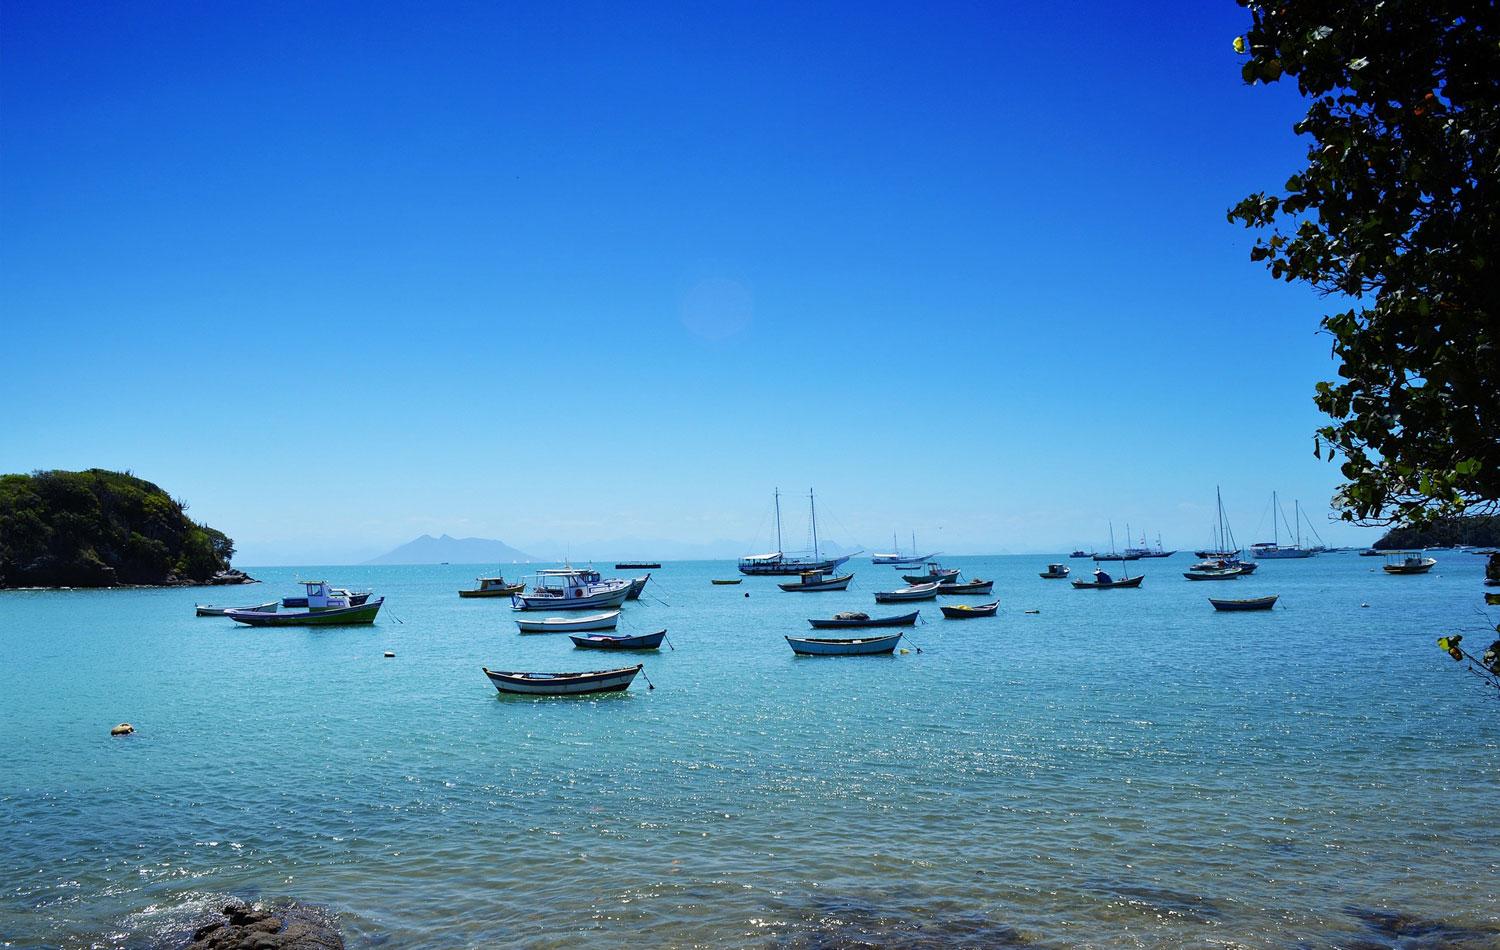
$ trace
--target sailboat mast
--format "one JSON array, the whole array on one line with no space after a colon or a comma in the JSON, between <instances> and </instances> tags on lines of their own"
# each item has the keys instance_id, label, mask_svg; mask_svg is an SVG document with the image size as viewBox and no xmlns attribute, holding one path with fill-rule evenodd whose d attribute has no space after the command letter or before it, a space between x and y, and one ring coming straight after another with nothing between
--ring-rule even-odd
<instances>
[{"instance_id":1,"label":"sailboat mast","mask_svg":"<svg viewBox=\"0 0 1500 950\"><path fill-rule=\"evenodd\" d=\"M775 513L777 534L777 553L780 554L783 550L781 517L779 506L779 486L774 492Z\"/></svg>"},{"instance_id":2,"label":"sailboat mast","mask_svg":"<svg viewBox=\"0 0 1500 950\"><path fill-rule=\"evenodd\" d=\"M1273 490L1273 544L1279 547L1279 521L1283 517L1280 512L1278 496L1275 490Z\"/></svg>"},{"instance_id":3,"label":"sailboat mast","mask_svg":"<svg viewBox=\"0 0 1500 950\"><path fill-rule=\"evenodd\" d=\"M813 491L810 487L809 494L812 534L814 546L813 551L815 561L820 559L817 532L815 502Z\"/></svg>"},{"instance_id":4,"label":"sailboat mast","mask_svg":"<svg viewBox=\"0 0 1500 950\"><path fill-rule=\"evenodd\" d=\"M1296 545L1300 550L1301 546L1300 526L1301 526L1300 500L1294 499L1294 519L1296 524L1295 528L1296 534Z\"/></svg>"},{"instance_id":5,"label":"sailboat mast","mask_svg":"<svg viewBox=\"0 0 1500 950\"><path fill-rule=\"evenodd\" d=\"M1110 552L1115 554L1115 542L1112 525L1112 520L1109 521L1110 541Z\"/></svg>"}]
</instances>

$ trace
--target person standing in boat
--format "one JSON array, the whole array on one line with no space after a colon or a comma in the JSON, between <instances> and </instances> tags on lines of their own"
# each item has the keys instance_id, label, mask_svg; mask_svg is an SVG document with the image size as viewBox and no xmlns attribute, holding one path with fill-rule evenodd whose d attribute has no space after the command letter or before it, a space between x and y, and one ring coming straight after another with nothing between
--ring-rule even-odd
<instances>
[{"instance_id":1,"label":"person standing in boat","mask_svg":"<svg viewBox=\"0 0 1500 950\"><path fill-rule=\"evenodd\" d=\"M1105 571L1101 569L1095 571L1096 583L1107 584L1113 583L1113 578Z\"/></svg>"}]
</instances>

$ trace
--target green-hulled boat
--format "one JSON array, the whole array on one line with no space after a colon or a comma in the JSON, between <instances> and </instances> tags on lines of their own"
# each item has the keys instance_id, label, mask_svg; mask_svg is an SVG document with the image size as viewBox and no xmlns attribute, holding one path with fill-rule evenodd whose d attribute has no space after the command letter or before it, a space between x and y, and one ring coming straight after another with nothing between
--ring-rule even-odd
<instances>
[{"instance_id":1,"label":"green-hulled boat","mask_svg":"<svg viewBox=\"0 0 1500 950\"><path fill-rule=\"evenodd\" d=\"M358 604L351 604L351 598L341 593L336 593L323 581L304 582L309 609L305 611L283 613L255 610L228 610L224 614L237 622L253 626L320 626L372 624L383 602L383 597L373 598Z\"/></svg>"}]
</instances>

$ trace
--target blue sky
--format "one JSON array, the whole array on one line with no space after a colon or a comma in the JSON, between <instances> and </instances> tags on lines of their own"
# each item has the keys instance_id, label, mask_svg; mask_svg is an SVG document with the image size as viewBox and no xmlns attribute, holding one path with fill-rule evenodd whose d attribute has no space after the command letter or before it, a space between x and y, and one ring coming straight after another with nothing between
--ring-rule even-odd
<instances>
[{"instance_id":1,"label":"blue sky","mask_svg":"<svg viewBox=\"0 0 1500 950\"><path fill-rule=\"evenodd\" d=\"M0 405L0 469L126 467L161 484L238 540L243 564L360 560L424 532L498 537L527 550L565 545L576 557L629 538L671 549L765 543L770 489L819 488L837 541L872 546L910 528L948 551L1047 550L1104 543L1108 518L1161 534L1169 547L1204 544L1219 483L1240 536L1270 532L1264 512L1272 488L1324 514L1338 471L1312 457L1312 385L1333 372L1314 294L1271 282L1223 211L1244 193L1278 186L1300 159L1295 90L1244 88L1230 44L1246 15L1229 0L1138 8L1040 1L911 6L267 4L8 5L0 23ZM1327 540L1363 544L1371 532L1332 527Z\"/></svg>"}]
</instances>

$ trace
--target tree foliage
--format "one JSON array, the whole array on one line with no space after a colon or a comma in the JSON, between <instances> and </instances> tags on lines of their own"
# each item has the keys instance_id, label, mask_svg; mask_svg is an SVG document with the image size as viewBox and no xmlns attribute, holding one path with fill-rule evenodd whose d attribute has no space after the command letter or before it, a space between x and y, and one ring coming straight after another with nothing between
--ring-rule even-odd
<instances>
[{"instance_id":1,"label":"tree foliage","mask_svg":"<svg viewBox=\"0 0 1500 950\"><path fill-rule=\"evenodd\" d=\"M1347 521L1420 524L1467 510L1493 511L1500 496L1500 126L1500 8L1491 0L1238 0L1252 15L1251 27L1234 45L1246 58L1242 77L1251 84L1293 78L1310 105L1294 131L1309 138L1306 167L1290 175L1281 194L1253 193L1230 210L1228 217L1260 232L1251 254L1278 279L1310 284L1341 307L1321 319L1339 363L1337 381L1318 383L1314 401L1331 419L1315 438L1315 453L1341 459L1346 483L1335 501Z\"/></svg>"},{"instance_id":2,"label":"tree foliage","mask_svg":"<svg viewBox=\"0 0 1500 950\"><path fill-rule=\"evenodd\" d=\"M0 476L0 586L111 586L115 584L160 584L181 581L204 581L229 567L234 542L221 532L185 517L184 506L153 484L127 474L93 469L82 472L53 471Z\"/></svg>"}]
</instances>

